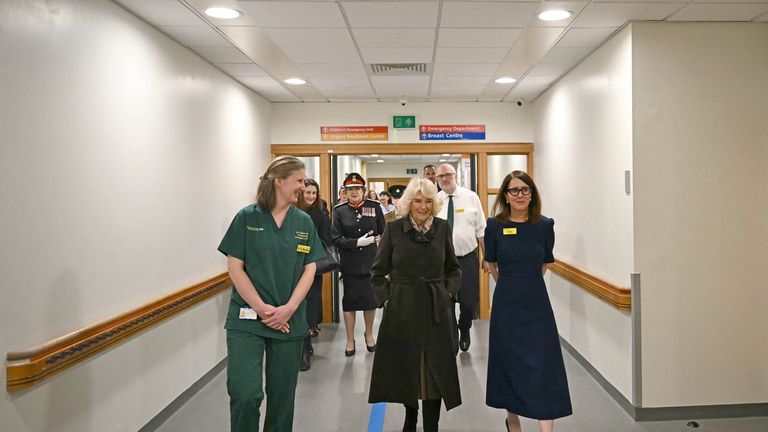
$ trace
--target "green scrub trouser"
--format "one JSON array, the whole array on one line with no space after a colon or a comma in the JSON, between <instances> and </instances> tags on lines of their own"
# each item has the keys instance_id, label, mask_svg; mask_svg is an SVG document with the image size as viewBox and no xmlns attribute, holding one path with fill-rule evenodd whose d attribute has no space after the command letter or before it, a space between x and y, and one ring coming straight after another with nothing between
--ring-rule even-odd
<instances>
[{"instance_id":1,"label":"green scrub trouser","mask_svg":"<svg viewBox=\"0 0 768 432\"><path fill-rule=\"evenodd\" d=\"M231 432L259 432L260 404L264 398L264 386L266 391L267 404L264 428L264 432L291 432L293 427L294 401L302 350L302 339L283 341L236 330L227 330L228 361L227 376L227 386L230 402ZM265 377L265 386L262 385L262 370Z\"/></svg>"}]
</instances>

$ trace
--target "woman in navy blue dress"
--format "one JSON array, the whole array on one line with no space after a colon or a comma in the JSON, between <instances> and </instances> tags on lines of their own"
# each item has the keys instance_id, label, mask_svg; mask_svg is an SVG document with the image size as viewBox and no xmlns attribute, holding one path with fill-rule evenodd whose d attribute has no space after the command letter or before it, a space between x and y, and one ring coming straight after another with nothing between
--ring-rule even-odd
<instances>
[{"instance_id":1,"label":"woman in navy blue dress","mask_svg":"<svg viewBox=\"0 0 768 432\"><path fill-rule=\"evenodd\" d=\"M546 432L553 431L553 420L573 414L556 323L543 278L546 263L554 262L553 251L554 239L553 220L541 215L541 200L535 183L524 171L513 171L504 178L485 231L485 267L497 282L493 297L489 347L486 405L507 410L506 428L510 431L521 432L519 415L539 420L539 431Z\"/></svg>"}]
</instances>

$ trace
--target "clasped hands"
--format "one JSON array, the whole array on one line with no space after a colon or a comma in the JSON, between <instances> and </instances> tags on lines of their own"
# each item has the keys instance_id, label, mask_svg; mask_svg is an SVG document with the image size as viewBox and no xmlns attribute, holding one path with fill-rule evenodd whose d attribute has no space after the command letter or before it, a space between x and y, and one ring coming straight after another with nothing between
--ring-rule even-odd
<instances>
[{"instance_id":1,"label":"clasped hands","mask_svg":"<svg viewBox=\"0 0 768 432\"><path fill-rule=\"evenodd\" d=\"M365 247L370 245L374 243L378 244L380 239L380 236L375 236L371 233L366 233L365 235L357 239L357 247Z\"/></svg>"},{"instance_id":2,"label":"clasped hands","mask_svg":"<svg viewBox=\"0 0 768 432\"><path fill-rule=\"evenodd\" d=\"M288 304L276 306L265 304L259 309L261 310L255 310L261 319L262 323L268 327L283 333L290 333L290 326L288 323L296 309Z\"/></svg>"}]
</instances>

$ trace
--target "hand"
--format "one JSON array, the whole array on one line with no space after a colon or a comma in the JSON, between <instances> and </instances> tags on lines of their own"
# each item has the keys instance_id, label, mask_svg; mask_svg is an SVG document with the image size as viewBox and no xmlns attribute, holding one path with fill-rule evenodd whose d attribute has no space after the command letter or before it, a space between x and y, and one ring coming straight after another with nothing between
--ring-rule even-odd
<instances>
[{"instance_id":1,"label":"hand","mask_svg":"<svg viewBox=\"0 0 768 432\"><path fill-rule=\"evenodd\" d=\"M357 239L357 247L365 247L370 245L374 243L375 241L375 237L370 234L367 234Z\"/></svg>"},{"instance_id":2,"label":"hand","mask_svg":"<svg viewBox=\"0 0 768 432\"><path fill-rule=\"evenodd\" d=\"M482 268L484 272L489 273L492 271L492 264L484 260L482 262Z\"/></svg>"},{"instance_id":3,"label":"hand","mask_svg":"<svg viewBox=\"0 0 768 432\"><path fill-rule=\"evenodd\" d=\"M375 236L375 242L377 246L381 243L380 242L381 237L382 236L379 235Z\"/></svg>"},{"instance_id":4,"label":"hand","mask_svg":"<svg viewBox=\"0 0 768 432\"><path fill-rule=\"evenodd\" d=\"M290 327L288 322L295 311L293 307L287 304L277 307L275 307L273 312L270 317L266 319L262 319L262 322L270 328L286 333L290 333Z\"/></svg>"}]
</instances>

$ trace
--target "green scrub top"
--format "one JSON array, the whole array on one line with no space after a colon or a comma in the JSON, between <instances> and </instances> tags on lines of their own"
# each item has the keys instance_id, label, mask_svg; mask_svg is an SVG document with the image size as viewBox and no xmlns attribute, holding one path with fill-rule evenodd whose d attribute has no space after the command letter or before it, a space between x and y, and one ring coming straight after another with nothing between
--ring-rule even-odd
<instances>
[{"instance_id":1,"label":"green scrub top","mask_svg":"<svg viewBox=\"0 0 768 432\"><path fill-rule=\"evenodd\" d=\"M245 263L245 271L263 301L268 304L278 306L286 304L290 298L306 265L319 260L325 256L325 252L310 216L293 206L289 208L281 228L278 228L271 214L252 204L240 210L232 222L218 248L223 254L240 259ZM290 332L286 334L269 328L258 320L240 319L240 308L249 306L233 287L224 329L244 331L275 339L288 340L303 338L308 330L305 315L305 301L301 303L289 321Z\"/></svg>"}]
</instances>

